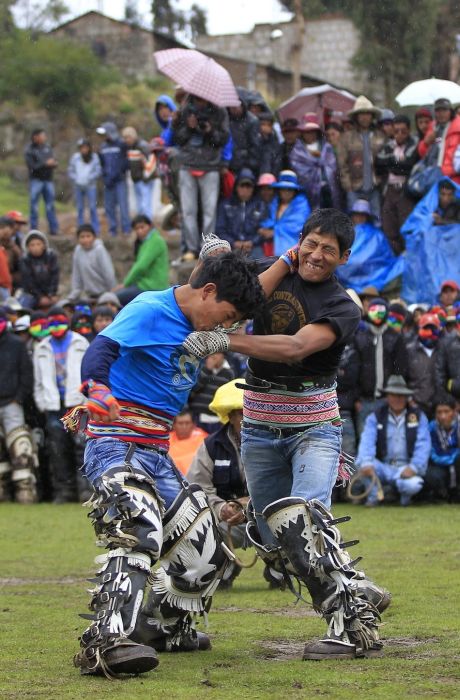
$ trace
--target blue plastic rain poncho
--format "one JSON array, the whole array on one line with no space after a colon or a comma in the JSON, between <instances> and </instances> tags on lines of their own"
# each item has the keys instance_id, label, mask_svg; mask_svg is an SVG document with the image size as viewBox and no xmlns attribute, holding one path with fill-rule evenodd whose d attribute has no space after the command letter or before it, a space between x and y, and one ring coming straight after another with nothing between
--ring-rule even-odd
<instances>
[{"instance_id":1,"label":"blue plastic rain poncho","mask_svg":"<svg viewBox=\"0 0 460 700\"><path fill-rule=\"evenodd\" d=\"M266 228L272 228L274 231L274 254L278 256L297 243L304 224L311 212L310 206L306 196L300 191L289 204L281 217L277 220L276 216L279 205L279 197L275 196L270 205L269 214L267 218L261 222L261 227Z\"/></svg>"},{"instance_id":2,"label":"blue plastic rain poncho","mask_svg":"<svg viewBox=\"0 0 460 700\"><path fill-rule=\"evenodd\" d=\"M350 287L360 294L367 286L373 286L381 290L394 279L403 274L405 261L403 257L394 254L382 230L370 222L355 225L355 240L352 247L349 261L343 266L337 268L336 275L343 286Z\"/></svg>"},{"instance_id":3,"label":"blue plastic rain poncho","mask_svg":"<svg viewBox=\"0 0 460 700\"><path fill-rule=\"evenodd\" d=\"M460 224L437 225L433 224L433 214L438 207L439 197L439 187L448 178L444 178L440 182L436 183L414 209L404 223L401 232L406 240L406 259L403 280L402 296L407 303L426 303L431 305L437 303L442 282L447 279L453 279L460 285ZM452 182L455 187L456 197L460 199L460 186Z\"/></svg>"}]
</instances>

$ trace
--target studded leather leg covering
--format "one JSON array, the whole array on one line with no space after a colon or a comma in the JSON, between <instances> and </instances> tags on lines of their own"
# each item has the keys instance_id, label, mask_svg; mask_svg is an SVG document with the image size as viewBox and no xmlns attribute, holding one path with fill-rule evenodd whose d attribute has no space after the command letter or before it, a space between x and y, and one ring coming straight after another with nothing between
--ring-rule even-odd
<instances>
[{"instance_id":1,"label":"studded leather leg covering","mask_svg":"<svg viewBox=\"0 0 460 700\"><path fill-rule=\"evenodd\" d=\"M331 513L317 500L308 501L297 497L288 497L276 501L265 508L263 514L272 532L277 539L285 556L289 560L296 575L308 588L315 608L328 622L327 636L323 641L340 642L355 645L357 652L378 646L378 626L379 615L374 605L360 594L358 582L365 575L353 568L359 559L352 561L345 548L358 542L343 543L338 529Z\"/></svg>"},{"instance_id":2,"label":"studded leather leg covering","mask_svg":"<svg viewBox=\"0 0 460 700\"><path fill-rule=\"evenodd\" d=\"M37 501L36 480L36 470L38 466L38 459L36 450L29 431L28 426L24 425L13 429L6 436L5 440L7 448L9 452L12 466L11 477L16 502L23 503L33 503Z\"/></svg>"},{"instance_id":3,"label":"studded leather leg covering","mask_svg":"<svg viewBox=\"0 0 460 700\"><path fill-rule=\"evenodd\" d=\"M82 634L80 651L75 658L75 664L83 674L103 673L108 676L116 675L110 667L110 653L115 647L136 645L128 637L134 630L138 614L142 606L145 587L153 563L159 558L163 537L163 531L161 519L163 509L152 479L141 469L126 465L108 470L94 485L95 494L90 502L92 509L89 515L93 522L100 544L110 549L107 554L96 558L96 562L104 564L92 581L95 585L89 607L93 614L81 616L92 621L90 627Z\"/></svg>"},{"instance_id":4,"label":"studded leather leg covering","mask_svg":"<svg viewBox=\"0 0 460 700\"><path fill-rule=\"evenodd\" d=\"M232 555L223 544L205 495L200 486L192 485L179 494L163 519L164 541L161 557L161 566L153 573L147 601L138 620L138 625L131 639L169 650L184 650L188 643L193 648L196 638L194 622L197 615L205 615L210 608L213 594L219 583L222 574Z\"/></svg>"}]
</instances>

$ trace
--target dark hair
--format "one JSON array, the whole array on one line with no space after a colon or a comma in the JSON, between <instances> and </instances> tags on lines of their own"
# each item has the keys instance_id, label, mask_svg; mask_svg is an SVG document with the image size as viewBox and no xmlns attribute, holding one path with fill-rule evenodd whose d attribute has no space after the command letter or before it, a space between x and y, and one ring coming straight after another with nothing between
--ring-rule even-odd
<instances>
[{"instance_id":1,"label":"dark hair","mask_svg":"<svg viewBox=\"0 0 460 700\"><path fill-rule=\"evenodd\" d=\"M40 134L45 132L45 129L43 128L35 128L31 133L31 137L32 139Z\"/></svg>"},{"instance_id":2,"label":"dark hair","mask_svg":"<svg viewBox=\"0 0 460 700\"><path fill-rule=\"evenodd\" d=\"M132 219L131 224L132 228L135 228L135 226L141 223L144 223L150 226L152 222L148 216L141 214L139 214Z\"/></svg>"},{"instance_id":3,"label":"dark hair","mask_svg":"<svg viewBox=\"0 0 460 700\"><path fill-rule=\"evenodd\" d=\"M456 401L453 396L452 396L448 394L444 393L438 399L435 404L435 409L436 409L440 406L447 406L452 409L455 410L456 406Z\"/></svg>"},{"instance_id":4,"label":"dark hair","mask_svg":"<svg viewBox=\"0 0 460 700\"><path fill-rule=\"evenodd\" d=\"M342 125L338 122L331 121L325 126L325 130L326 132L331 129L337 130L338 131L342 133L344 130Z\"/></svg>"},{"instance_id":5,"label":"dark hair","mask_svg":"<svg viewBox=\"0 0 460 700\"><path fill-rule=\"evenodd\" d=\"M396 115L393 121L394 124L398 123L402 123L405 124L410 130L411 124L409 117L403 114L399 114L397 115Z\"/></svg>"},{"instance_id":6,"label":"dark hair","mask_svg":"<svg viewBox=\"0 0 460 700\"><path fill-rule=\"evenodd\" d=\"M338 210L333 208L317 209L309 218L308 218L303 227L300 239L301 243L308 234L315 230L320 234L328 234L336 237L341 255L351 248L355 237L355 232L353 224L349 216Z\"/></svg>"},{"instance_id":7,"label":"dark hair","mask_svg":"<svg viewBox=\"0 0 460 700\"><path fill-rule=\"evenodd\" d=\"M193 422L193 414L191 409L187 406L185 406L176 416L176 418L182 417L186 415L190 415Z\"/></svg>"},{"instance_id":8,"label":"dark hair","mask_svg":"<svg viewBox=\"0 0 460 700\"><path fill-rule=\"evenodd\" d=\"M80 234L84 232L88 232L92 234L95 238L96 237L96 233L92 225L88 223L84 223L78 227L77 232L76 234L78 239Z\"/></svg>"},{"instance_id":9,"label":"dark hair","mask_svg":"<svg viewBox=\"0 0 460 700\"><path fill-rule=\"evenodd\" d=\"M439 184L439 190L443 189L448 191L455 192L455 187L453 183L448 180L442 180Z\"/></svg>"},{"instance_id":10,"label":"dark hair","mask_svg":"<svg viewBox=\"0 0 460 700\"><path fill-rule=\"evenodd\" d=\"M99 316L109 317L113 319L116 315L110 307L106 305L97 305L93 310L93 318L95 318Z\"/></svg>"},{"instance_id":11,"label":"dark hair","mask_svg":"<svg viewBox=\"0 0 460 700\"><path fill-rule=\"evenodd\" d=\"M192 288L197 289L203 287L209 283L215 284L217 292L217 301L225 301L233 305L244 318L253 318L256 313L260 312L265 302L265 296L258 279L255 264L247 260L241 253L233 252L229 252L205 258L201 268L197 272L196 276L191 282Z\"/></svg>"}]
</instances>

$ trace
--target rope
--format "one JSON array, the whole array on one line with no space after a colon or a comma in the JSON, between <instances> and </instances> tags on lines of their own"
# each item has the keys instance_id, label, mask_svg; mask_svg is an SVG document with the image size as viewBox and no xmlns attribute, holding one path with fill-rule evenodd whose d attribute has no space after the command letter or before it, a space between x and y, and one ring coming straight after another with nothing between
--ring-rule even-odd
<instances>
[{"instance_id":1,"label":"rope","mask_svg":"<svg viewBox=\"0 0 460 700\"><path fill-rule=\"evenodd\" d=\"M374 487L377 486L377 500L380 502L384 500L384 494L381 482L374 470L372 477L363 477L358 470L351 478L346 489L346 497L352 504L357 504L366 499L369 495ZM353 494L353 487L356 482L361 482L362 484L363 479L368 479L369 483L363 492L358 494Z\"/></svg>"},{"instance_id":2,"label":"rope","mask_svg":"<svg viewBox=\"0 0 460 700\"><path fill-rule=\"evenodd\" d=\"M228 531L225 536L225 543L229 548L235 558L234 560L237 566L244 568L251 568L256 564L258 557L256 553L252 560L248 563L244 563L238 556L236 552L231 534L232 525L228 525ZM233 504L241 510L245 510L243 506L239 501L235 500L227 501Z\"/></svg>"}]
</instances>

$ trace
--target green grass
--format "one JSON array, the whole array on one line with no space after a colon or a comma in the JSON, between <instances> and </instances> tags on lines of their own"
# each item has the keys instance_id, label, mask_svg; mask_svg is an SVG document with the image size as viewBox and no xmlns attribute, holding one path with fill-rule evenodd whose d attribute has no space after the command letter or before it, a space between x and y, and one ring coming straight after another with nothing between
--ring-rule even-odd
<instances>
[{"instance_id":1,"label":"green grass","mask_svg":"<svg viewBox=\"0 0 460 700\"><path fill-rule=\"evenodd\" d=\"M232 591L216 593L209 628L214 650L195 654L162 655L158 669L143 677L111 682L101 678L80 677L70 662L77 648L76 638L85 625L75 614L86 610L85 577L93 574L92 558L97 552L85 513L80 506L53 506L44 504L30 507L0 506L0 533L2 548L0 611L0 697L4 700L23 698L142 700L162 694L166 699L227 698L311 698L318 696L334 700L417 698L421 697L460 698L458 612L458 592L460 508L453 506L368 509L338 505L335 514L352 513L353 521L343 526L345 539L361 538L361 544L352 550L365 556L363 565L370 576L393 591L394 602L385 614L380 636L388 640L385 658L372 660L304 662L298 659L304 642L321 635L325 624L303 604L293 605L291 594L268 590L261 576L262 565L243 571ZM287 653L280 653L280 642L293 644Z\"/></svg>"}]
</instances>

